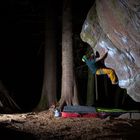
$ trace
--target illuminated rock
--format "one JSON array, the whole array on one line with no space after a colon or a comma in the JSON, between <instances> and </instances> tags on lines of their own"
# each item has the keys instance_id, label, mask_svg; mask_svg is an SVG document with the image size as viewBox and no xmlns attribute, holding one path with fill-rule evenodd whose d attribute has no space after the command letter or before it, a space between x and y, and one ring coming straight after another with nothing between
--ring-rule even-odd
<instances>
[{"instance_id":1,"label":"illuminated rock","mask_svg":"<svg viewBox=\"0 0 140 140\"><path fill-rule=\"evenodd\" d=\"M128 0L97 0L95 5L91 8L83 25L82 29L81 34L80 34L83 41L88 43L95 50L99 52L101 56L105 54L105 52L108 52L107 58L105 60L105 65L114 69L118 77L119 81L119 86L127 89L127 93L131 96L132 99L138 102L140 102L140 1L138 0L132 0L134 1Z\"/></svg>"}]
</instances>

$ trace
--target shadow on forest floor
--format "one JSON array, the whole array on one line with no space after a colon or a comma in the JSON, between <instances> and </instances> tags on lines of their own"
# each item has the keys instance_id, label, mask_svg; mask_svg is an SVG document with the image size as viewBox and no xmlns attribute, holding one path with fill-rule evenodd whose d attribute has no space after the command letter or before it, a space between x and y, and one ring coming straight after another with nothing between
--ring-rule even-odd
<instances>
[{"instance_id":1,"label":"shadow on forest floor","mask_svg":"<svg viewBox=\"0 0 140 140\"><path fill-rule=\"evenodd\" d=\"M32 134L24 132L10 128L5 127L3 123L1 124L0 122L0 140L11 140L9 139L13 140L17 140L15 139L20 140L37 140L37 138Z\"/></svg>"}]
</instances>

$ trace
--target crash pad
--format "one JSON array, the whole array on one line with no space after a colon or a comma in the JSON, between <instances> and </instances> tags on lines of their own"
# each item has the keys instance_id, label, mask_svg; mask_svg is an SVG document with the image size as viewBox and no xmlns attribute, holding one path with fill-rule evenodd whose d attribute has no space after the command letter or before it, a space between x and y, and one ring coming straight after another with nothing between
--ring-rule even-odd
<instances>
[{"instance_id":1,"label":"crash pad","mask_svg":"<svg viewBox=\"0 0 140 140\"><path fill-rule=\"evenodd\" d=\"M64 106L63 111L64 112L70 112L75 113L73 112L78 113L95 113L96 112L96 108L91 106L83 106L79 105L76 105L72 106Z\"/></svg>"},{"instance_id":2,"label":"crash pad","mask_svg":"<svg viewBox=\"0 0 140 140\"><path fill-rule=\"evenodd\" d=\"M80 115L80 113L66 112L61 112L61 117L67 118L71 118L75 117L73 118L78 117L86 117L87 118L92 117L97 118L98 117L98 113L81 113Z\"/></svg>"},{"instance_id":3,"label":"crash pad","mask_svg":"<svg viewBox=\"0 0 140 140\"><path fill-rule=\"evenodd\" d=\"M105 118L109 116L113 117L117 117L125 113L133 113L135 112L140 113L140 110L127 110L115 108L106 108L100 107L84 106L77 105L75 106L64 106L64 108L62 112L61 113L61 117L67 118L68 117L88 117L101 118Z\"/></svg>"}]
</instances>

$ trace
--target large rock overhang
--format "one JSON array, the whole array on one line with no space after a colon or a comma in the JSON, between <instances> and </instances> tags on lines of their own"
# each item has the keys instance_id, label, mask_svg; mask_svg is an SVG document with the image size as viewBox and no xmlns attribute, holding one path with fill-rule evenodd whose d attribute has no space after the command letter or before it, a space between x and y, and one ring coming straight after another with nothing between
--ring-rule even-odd
<instances>
[{"instance_id":1,"label":"large rock overhang","mask_svg":"<svg viewBox=\"0 0 140 140\"><path fill-rule=\"evenodd\" d=\"M139 102L140 102L140 1L138 0L132 0L134 1L128 0L96 0L96 4L92 6L83 25L82 30L80 34L81 38L84 42L86 42L95 50L99 52L101 56L108 52L107 58L105 60L105 65L115 70L119 80L119 87L127 89L127 93L134 101Z\"/></svg>"}]
</instances>

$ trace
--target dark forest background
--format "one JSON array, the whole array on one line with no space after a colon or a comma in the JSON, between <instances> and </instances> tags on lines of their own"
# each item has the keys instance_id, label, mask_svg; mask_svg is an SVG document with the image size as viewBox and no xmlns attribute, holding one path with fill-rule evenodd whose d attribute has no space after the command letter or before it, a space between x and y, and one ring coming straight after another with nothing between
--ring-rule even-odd
<instances>
[{"instance_id":1,"label":"dark forest background","mask_svg":"<svg viewBox=\"0 0 140 140\"><path fill-rule=\"evenodd\" d=\"M44 56L43 51L45 39L46 10L48 2L44 0L7 0L1 3L1 32L0 55L0 78L8 90L10 95L22 109L24 111L30 111L36 106L39 101L42 88L43 76L43 72ZM85 98L87 89L87 69L81 61L81 56L85 53L86 49L86 43L82 42L79 35L84 21L89 10L94 3L94 0L73 0L72 8L73 26L73 36L75 68L76 73L78 77L78 83L82 100L82 104L86 103L85 102ZM56 17L56 22L55 24L57 32L56 38L58 43L57 52L57 86L58 98L60 98L61 89L61 47L62 25L61 21L62 11L62 0L54 0L54 7L50 6L50 8L53 8L58 11ZM105 89L101 83L99 92L102 96L96 105L104 105L105 103L108 105L115 105L112 99L115 95L112 93L115 92L117 87L113 87L110 85L110 81L106 81L109 83L110 97L105 100L105 95L103 95L103 92L101 89ZM136 104L130 99L123 105L129 108L133 103L134 107ZM124 96L118 94L117 98L120 98L122 104ZM100 76L98 79L100 83L105 76ZM124 99L129 98L128 96ZM117 101L117 105L119 104ZM125 90L122 91L125 92Z\"/></svg>"},{"instance_id":2,"label":"dark forest background","mask_svg":"<svg viewBox=\"0 0 140 140\"><path fill-rule=\"evenodd\" d=\"M5 0L1 5L2 16L1 19L1 35L0 58L0 78L6 87L10 92L10 94L21 108L26 111L26 110L30 110L36 105L39 100L42 88L43 76L43 61L44 63L43 54L43 50L45 38L46 9L48 2L44 0L36 0L38 1L30 0ZM73 5L72 9L73 15L73 37L78 36L78 42L79 40L79 35L84 21L86 17L88 11L94 2L93 0L87 0L85 1L73 1ZM58 46L57 51L57 63L58 67L57 71L58 79L58 87L57 91L60 92L60 88L61 74L61 28L62 4L62 0L58 1L54 0L54 7L50 6L50 8L53 8L58 11L58 15L56 17L57 21L56 25Z\"/></svg>"}]
</instances>

